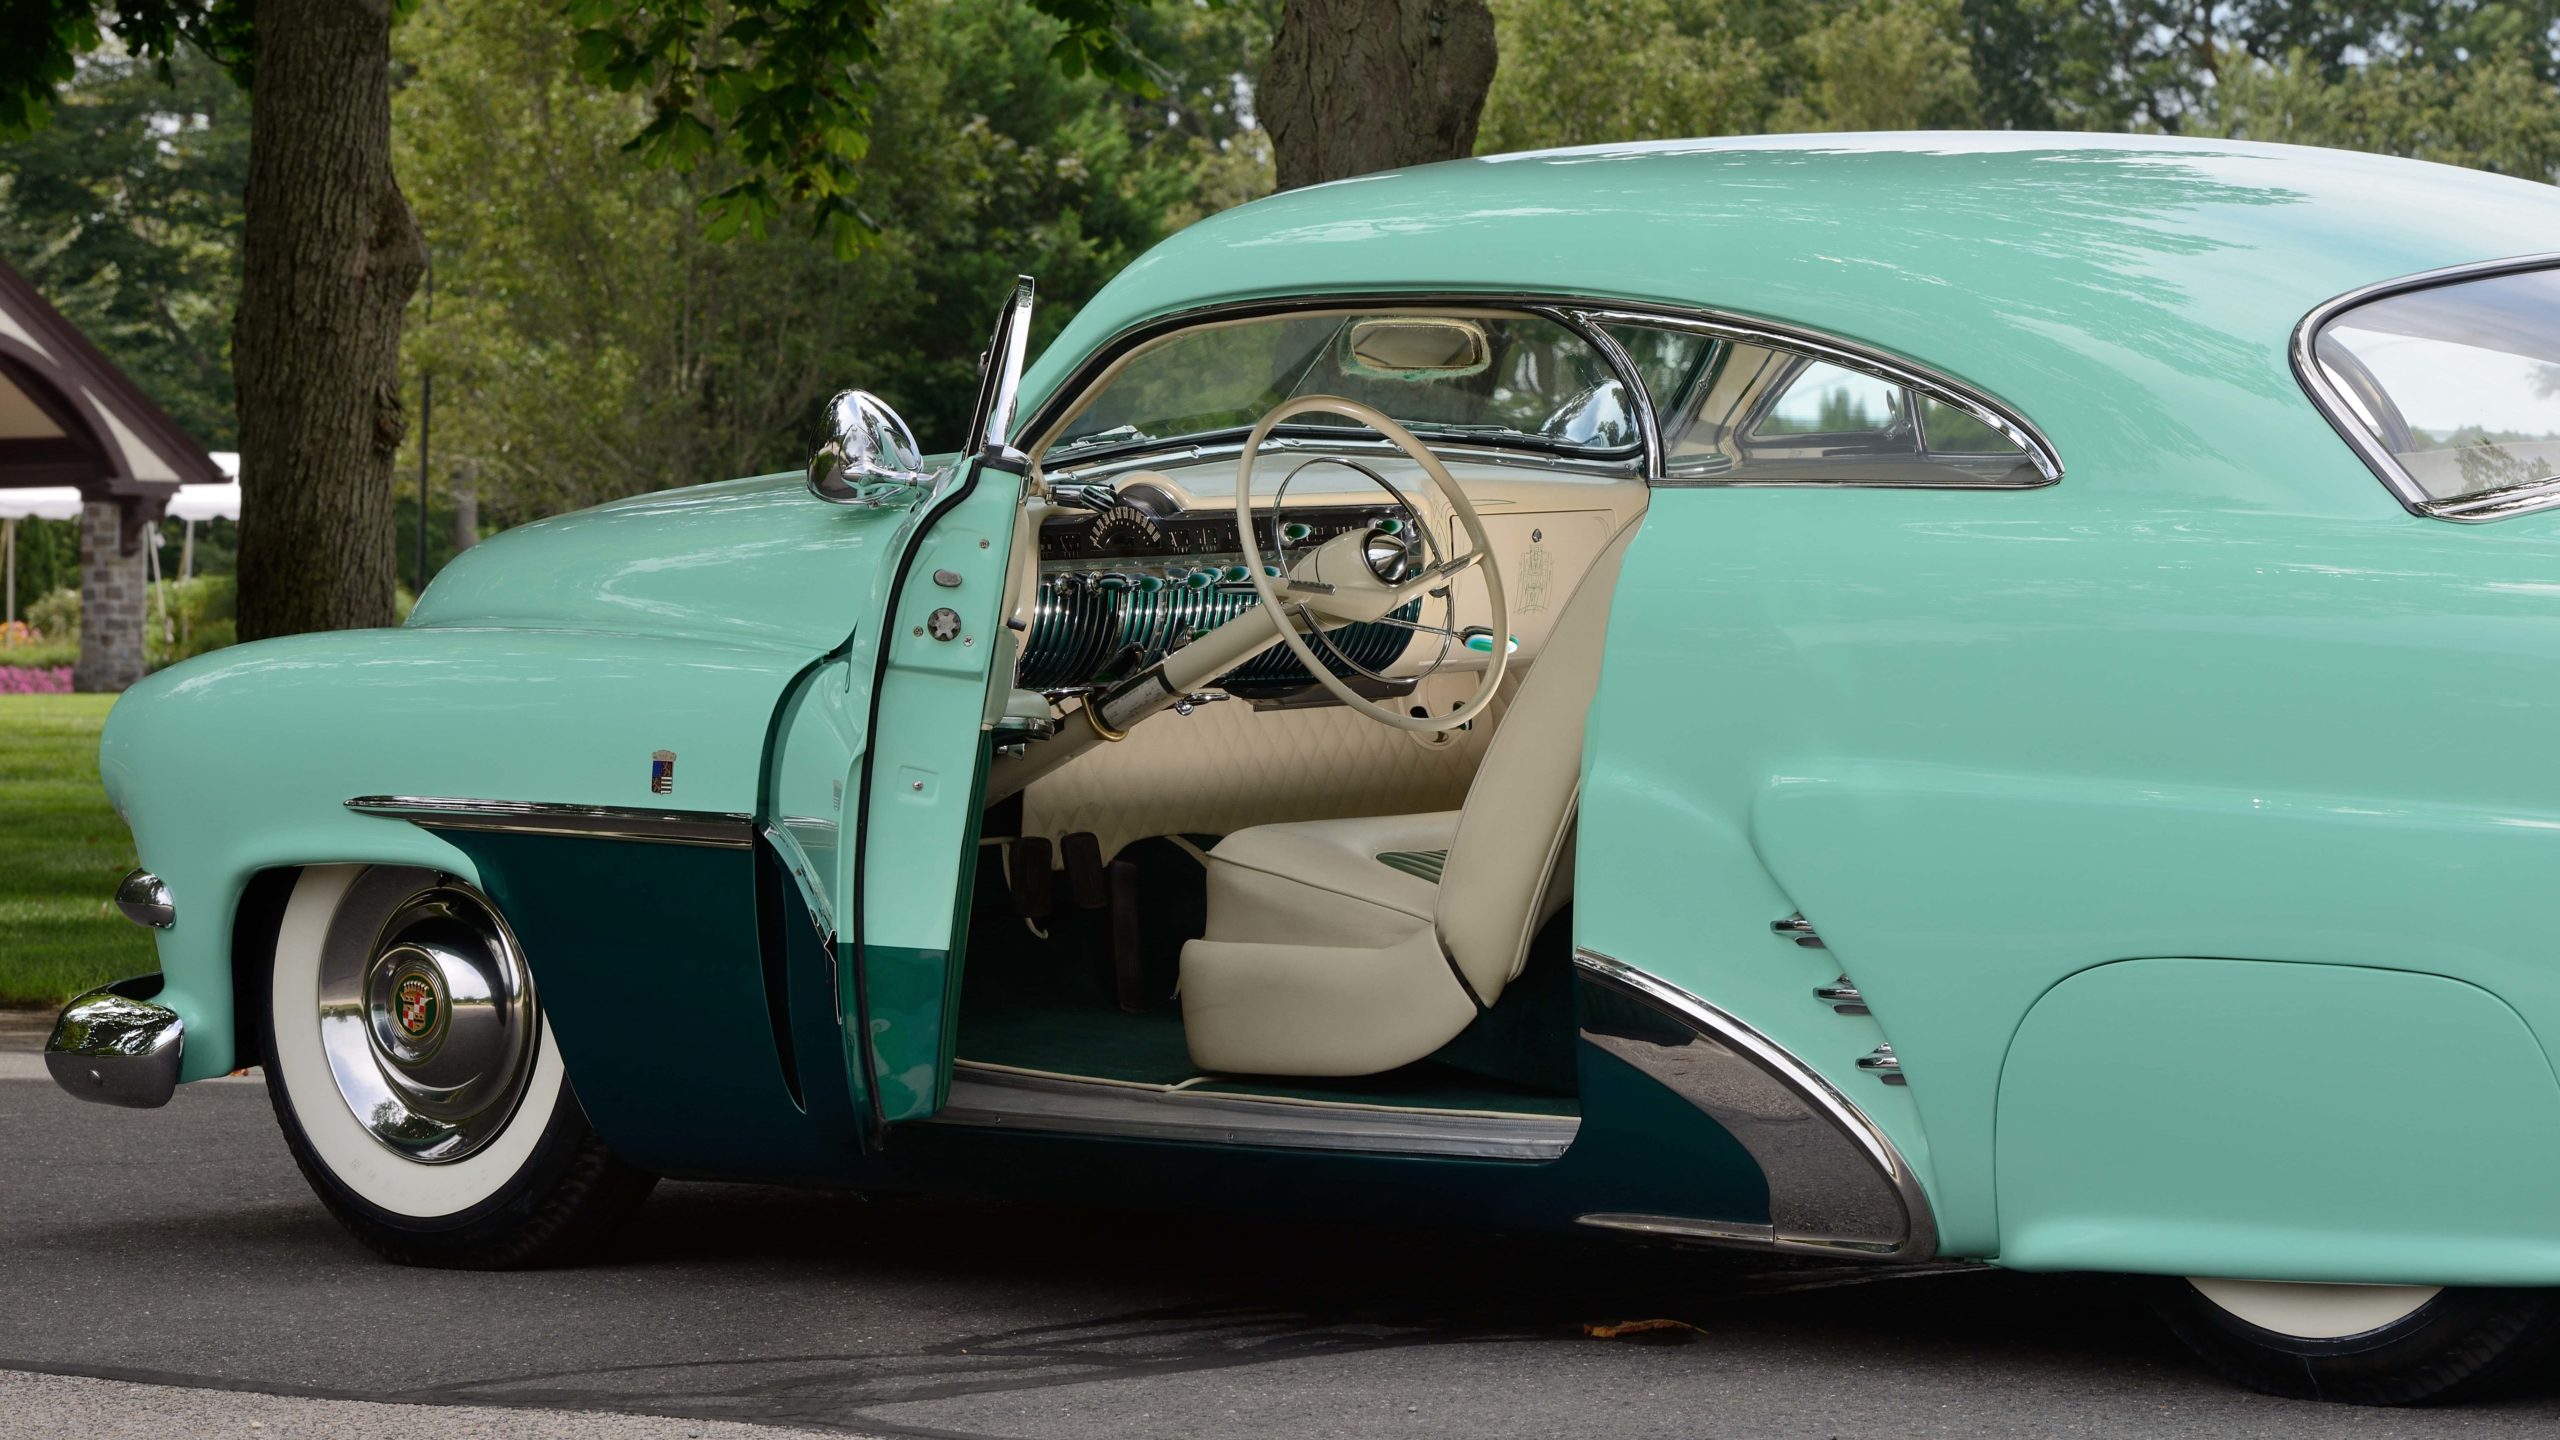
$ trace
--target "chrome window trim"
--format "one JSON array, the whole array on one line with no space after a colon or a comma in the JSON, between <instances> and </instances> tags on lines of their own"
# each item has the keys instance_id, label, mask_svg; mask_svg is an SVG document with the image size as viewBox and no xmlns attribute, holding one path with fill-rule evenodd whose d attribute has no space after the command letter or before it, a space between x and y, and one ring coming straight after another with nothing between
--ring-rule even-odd
<instances>
[{"instance_id":1,"label":"chrome window trim","mask_svg":"<svg viewBox=\"0 0 2560 1440\"><path fill-rule=\"evenodd\" d=\"M1663 488L1823 488L1942 490L2028 490L2060 483L2065 468L2058 450L2033 424L1988 394L1917 362L1878 353L1813 331L1704 307L1659 305L1558 294L1466 291L1352 291L1325 295L1217 303L1176 311L1130 326L1094 348L1045 400L1025 432L1035 438L1027 448L1046 472L1045 455L1082 396L1126 355L1158 338L1205 324L1306 312L1403 306L1473 307L1539 315L1565 325L1601 353L1636 398L1643 455L1642 474L1649 484ZM1624 348L1600 328L1607 323L1647 324L1791 350L1881 378L1959 408L2020 446L2040 477L2033 481L1749 481L1720 477L1667 475L1657 402ZM1063 473L1127 465L1161 464L1168 453L1190 452L1190 458L1207 458L1231 447L1171 441L1162 449L1060 467ZM1537 452L1539 460L1556 468L1614 468L1602 457L1573 457ZM1523 452L1477 448L1490 458L1518 459Z\"/></svg>"},{"instance_id":2,"label":"chrome window trim","mask_svg":"<svg viewBox=\"0 0 2560 1440\"><path fill-rule=\"evenodd\" d=\"M1460 440L1434 442L1434 453L1465 451L1499 457L1527 457L1552 465L1623 470L1631 458L1646 477L1659 470L1660 442L1650 394L1627 352L1611 338L1595 334L1572 304L1539 297L1509 295L1378 293L1224 303L1171 313L1121 332L1095 349L1046 402L1027 431L1037 437L1028 450L1047 473L1046 453L1059 442L1059 433L1082 409L1074 402L1088 395L1142 349L1189 330L1288 315L1365 315L1382 307L1443 308L1532 316L1558 325L1597 352L1634 399L1639 435L1634 457L1616 459L1607 453L1578 454ZM1170 438L1158 451L1133 446L1127 454L1061 465L1062 474L1121 465L1132 459L1161 465L1164 454L1188 450L1194 458L1241 451L1241 441L1201 443ZM1289 437L1304 445L1336 446L1337 441ZM1289 440L1277 438L1269 443L1276 448ZM1348 438L1340 446L1367 443Z\"/></svg>"},{"instance_id":3,"label":"chrome window trim","mask_svg":"<svg viewBox=\"0 0 2560 1440\"><path fill-rule=\"evenodd\" d=\"M1771 1218L1767 1238L1738 1236L1726 1221L1687 1230L1691 1238L1755 1244L1786 1251L1913 1261L1930 1259L1938 1248L1932 1208L1914 1172L1880 1127L1820 1073L1742 1020L1678 987L1596 950L1580 947L1574 959L1582 978L1617 991L1691 1032L1693 1039L1678 1048L1602 1030L1593 1012L1585 1008L1582 1040L1650 1075L1713 1119L1753 1156L1767 1180ZM1583 1221L1606 1228L1635 1229L1621 1215ZM1647 1215L1641 1228L1658 1231L1682 1221Z\"/></svg>"},{"instance_id":4,"label":"chrome window trim","mask_svg":"<svg viewBox=\"0 0 2560 1440\"><path fill-rule=\"evenodd\" d=\"M424 829L543 835L744 850L753 847L752 817L742 814L462 798L377 795L351 798L344 805L356 813L408 820Z\"/></svg>"},{"instance_id":5,"label":"chrome window trim","mask_svg":"<svg viewBox=\"0 0 2560 1440\"><path fill-rule=\"evenodd\" d=\"M1844 479L1761 481L1723 476L1674 476L1657 466L1653 483L1666 488L1800 488L2000 490L2034 489L2059 483L2065 470L2058 451L2035 426L1983 394L1933 369L1794 327L1707 312L1614 308L1582 311L1591 324L1625 323L1686 330L1719 339L1780 349L1866 375L1957 408L2018 445L2039 474L2034 482L1968 478L1921 482Z\"/></svg>"},{"instance_id":6,"label":"chrome window trim","mask_svg":"<svg viewBox=\"0 0 2560 1440\"><path fill-rule=\"evenodd\" d=\"M2545 253L2444 267L2363 286L2321 303L2296 324L2289 349L2292 371L2321 414L2409 513L2422 517L2469 524L2489 522L2560 506L2560 478L2453 499L2433 498L2377 437L2354 418L2353 407L2319 364L2314 349L2319 329L2350 310L2380 299L2441 286L2560 267L2560 252Z\"/></svg>"}]
</instances>

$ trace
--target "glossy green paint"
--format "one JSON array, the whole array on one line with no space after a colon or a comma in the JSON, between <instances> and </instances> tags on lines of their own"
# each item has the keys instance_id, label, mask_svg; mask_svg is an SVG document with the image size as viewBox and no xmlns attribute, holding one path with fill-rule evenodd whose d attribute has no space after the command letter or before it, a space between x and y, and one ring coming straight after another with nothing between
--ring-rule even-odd
<instances>
[{"instance_id":1,"label":"glossy green paint","mask_svg":"<svg viewBox=\"0 0 2560 1440\"><path fill-rule=\"evenodd\" d=\"M2416 1224L2406 1186L2341 1199L2321 1158L2437 1144L2413 1128L2465 1107L2510 1121L2495 1196L2547 1194L2558 1184L2549 1047L2560 1034L2549 875L2560 848L2560 785L2538 743L2560 720L2560 515L2466 528L2407 516L2303 398L2285 359L2295 321L2329 296L2403 273L2551 248L2560 201L2548 187L2416 163L2276 147L2144 138L1926 135L1706 142L1471 161L1299 190L1201 222L1138 261L1086 308L1025 382L1027 414L1115 335L1220 301L1366 291L1560 294L1760 316L1909 358L1979 387L2033 421L2063 456L2063 481L2036 491L1659 490L1624 567L1585 760L1575 938L1732 1011L1828 1075L1888 1132L1928 1187L1944 1253L2032 1266L2558 1284L2548 1207L2452 1206ZM866 1035L888 1108L913 1116L939 1103L973 788L935 715L964 708L968 666L917 646L926 586L873 626L917 516L818 505L789 477L676 492L516 531L463 557L404 629L242 646L154 677L116 709L105 743L107 782L181 910L161 944L194 1078L229 1068L228 907L257 869L331 859L435 865L480 878L473 858L409 824L346 814L348 795L395 792L647 805L647 753L676 748L682 807L846 823L798 801L857 772L877 673L888 675L874 786L889 789L856 908L880 971ZM1114 1157L1098 1188L1145 1191L1153 1156L1277 1207L1473 1195L1563 1224L1585 1202L1745 1218L1755 1177L1643 1161L1662 1102L1585 1071L1586 1141L1553 1167L1320 1158L990 1136L924 1127L870 1174L1025 1179L1024 1159ZM2305 1103L2307 1037L2333 1032L2386 1048L2397 1020L2465 1059ZM2226 1165L2248 1099L2292 1098L2298 1164ZM940 526L1000 565L1012 502L984 487ZM2145 1047L2125 1087L2062 1069L2099 1042ZM1875 1013L1839 1017L1809 992L1845 968ZM1889 1041L1911 1083L1886 1088L1854 1062ZM1830 947L1799 949L1767 926L1801 909ZM2220 1130L2163 1132L2221 1096ZM851 850L824 857L849 905ZM963 595L992 595L992 571L964 570ZM2456 1126L2468 1164L2497 1140Z\"/></svg>"},{"instance_id":2,"label":"glossy green paint","mask_svg":"<svg viewBox=\"0 0 2560 1440\"><path fill-rule=\"evenodd\" d=\"M458 556L433 582L407 619L409 628L504 628L611 632L776 646L814 655L843 646L874 597L865 579L904 538L905 511L830 507L807 494L805 475L790 472L643 495L505 531Z\"/></svg>"},{"instance_id":3,"label":"glossy green paint","mask_svg":"<svg viewBox=\"0 0 2560 1440\"><path fill-rule=\"evenodd\" d=\"M2158 1269L2166 1253L2178 1272L2330 1280L2342 1249L2373 1282L2560 1283L2560 1238L2550 1216L2553 1174L2534 1138L2560 1134L2560 1101L2542 1048L2514 1010L2481 988L2440 977L2364 967L2154 958L2100 966L2067 978L2035 1003L2009 1057L1999 1093L1999 1182L2006 1262L2032 1268Z\"/></svg>"},{"instance_id":4,"label":"glossy green paint","mask_svg":"<svg viewBox=\"0 0 2560 1440\"><path fill-rule=\"evenodd\" d=\"M981 464L961 494L932 507L885 628L885 658L857 643L856 670L881 665L876 734L867 762L870 784L857 887L863 967L861 1015L848 1015L848 1034L868 1033L881 1115L887 1122L920 1117L939 1108L947 1094L961 976L951 957L964 953L968 886L976 868L991 686L1011 687L1015 641L1002 622L1006 569L1023 495L1023 477ZM957 638L936 639L934 615L951 610Z\"/></svg>"},{"instance_id":5,"label":"glossy green paint","mask_svg":"<svg viewBox=\"0 0 2560 1440\"><path fill-rule=\"evenodd\" d=\"M794 1064L799 1048L777 1044L775 1030L815 1004L832 1032L832 1002L814 966L767 965L765 946L791 947L802 962L811 959L779 914L760 914L755 866L772 863L755 851L548 836L458 832L451 835L521 944L562 1057L590 1120L619 1156L654 1173L684 1177L753 1176L769 1180L825 1181L843 1178L860 1148L861 1127L844 1098L808 1090L842 1090L835 1045L817 1052L806 1070Z\"/></svg>"},{"instance_id":6,"label":"glossy green paint","mask_svg":"<svg viewBox=\"0 0 2560 1440\"><path fill-rule=\"evenodd\" d=\"M234 908L250 877L266 869L332 861L432 866L478 881L477 866L449 842L404 821L348 812L344 801L362 795L450 796L746 813L754 808L768 722L779 695L810 657L773 644L546 629L428 628L313 634L222 650L159 673L127 693L110 714L100 753L105 787L132 828L141 862L168 881L179 908L177 924L158 935L167 1003L187 1018L186 1079L220 1074L243 1062L232 1046L230 956ZM673 794L650 793L650 755L661 748L679 755Z\"/></svg>"}]
</instances>

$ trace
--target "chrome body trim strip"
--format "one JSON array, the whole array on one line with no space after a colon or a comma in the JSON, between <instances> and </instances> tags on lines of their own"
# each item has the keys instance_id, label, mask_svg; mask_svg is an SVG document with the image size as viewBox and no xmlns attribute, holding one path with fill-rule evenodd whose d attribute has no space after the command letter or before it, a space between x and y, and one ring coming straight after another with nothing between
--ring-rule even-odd
<instances>
[{"instance_id":1,"label":"chrome body trim strip","mask_svg":"<svg viewBox=\"0 0 2560 1440\"><path fill-rule=\"evenodd\" d=\"M1771 1220L1766 1247L1793 1251L1919 1261L1935 1255L1937 1239L1929 1203L1913 1172L1881 1129L1823 1076L1741 1020L1678 987L1599 952L1578 947L1574 961L1584 979L1629 1002L1637 1014L1612 1016L1605 1007L1585 1005L1583 1039L1644 1072L1707 1113L1752 1155L1767 1179ZM1693 1236L1740 1243L1734 1234ZM1709 1222L1722 1232L1737 1229L1723 1222Z\"/></svg>"},{"instance_id":2,"label":"chrome body trim strip","mask_svg":"<svg viewBox=\"0 0 2560 1440\"><path fill-rule=\"evenodd\" d=\"M114 898L119 911L131 922L150 928L167 929L175 924L174 902L166 884L160 877L138 867L120 882Z\"/></svg>"},{"instance_id":3,"label":"chrome body trim strip","mask_svg":"<svg viewBox=\"0 0 2560 1440\"><path fill-rule=\"evenodd\" d=\"M2543 481L2456 499L2432 498L2381 441L2354 418L2354 411L2317 360L2315 348L2318 331L2336 317L2368 302L2431 287L2560 267L2560 251L2434 269L2369 285L2332 298L2311 310L2295 327L2289 349L2294 376L2327 421L2411 514L2458 523L2487 523L2560 505L2560 481Z\"/></svg>"},{"instance_id":4,"label":"chrome body trim strip","mask_svg":"<svg viewBox=\"0 0 2560 1440\"><path fill-rule=\"evenodd\" d=\"M1582 1226L1680 1240L1763 1249L1782 1248L1772 1226L1629 1212L1599 1212L1577 1216L1576 1223Z\"/></svg>"},{"instance_id":5,"label":"chrome body trim strip","mask_svg":"<svg viewBox=\"0 0 2560 1440\"><path fill-rule=\"evenodd\" d=\"M350 798L344 805L357 813L407 820L429 830L530 834L734 849L753 848L753 817L742 814L656 810L640 808L454 798L375 795Z\"/></svg>"},{"instance_id":6,"label":"chrome body trim strip","mask_svg":"<svg viewBox=\"0 0 2560 1440\"><path fill-rule=\"evenodd\" d=\"M162 979L155 975L120 981L79 995L61 1013L44 1049L48 1073L63 1090L77 1099L129 1108L155 1108L167 1104L177 1084L184 1045L184 1020L177 1012L150 1001L158 993Z\"/></svg>"},{"instance_id":7,"label":"chrome body trim strip","mask_svg":"<svg viewBox=\"0 0 2560 1440\"><path fill-rule=\"evenodd\" d=\"M1538 1162L1556 1159L1569 1147L1581 1126L1578 1117L1419 1110L1224 1093L1011 1070L960 1061L957 1065L943 1109L923 1123L1040 1133L1302 1150Z\"/></svg>"},{"instance_id":8,"label":"chrome body trim strip","mask_svg":"<svg viewBox=\"0 0 2560 1440\"><path fill-rule=\"evenodd\" d=\"M2041 477L2037 482L1868 482L1846 481L1740 482L1714 477L1666 477L1657 404L1622 347L1611 341L1602 355L1632 388L1640 414L1644 474L1651 484L1668 488L1902 488L1962 490L2039 488L2061 481L2065 469L2058 451L2035 426L1988 394L1918 362L1875 352L1817 332L1706 307L1666 305L1549 293L1383 291L1226 302L1172 312L1131 326L1105 341L1059 384L1025 428L1044 473L1049 469L1046 453L1080 398L1125 355L1157 338L1208 323L1270 315L1406 306L1466 306L1542 315L1576 329L1586 340L1608 322L1665 325L1723 338L1776 345L1912 388L1958 408L2022 446ZM1152 450L1132 447L1059 466L1060 474L1098 472L1163 463L1169 453L1223 451L1225 446L1171 440ZM1532 452L1554 468L1604 468L1604 458ZM1434 452L1462 453L1462 447L1434 442Z\"/></svg>"}]
</instances>

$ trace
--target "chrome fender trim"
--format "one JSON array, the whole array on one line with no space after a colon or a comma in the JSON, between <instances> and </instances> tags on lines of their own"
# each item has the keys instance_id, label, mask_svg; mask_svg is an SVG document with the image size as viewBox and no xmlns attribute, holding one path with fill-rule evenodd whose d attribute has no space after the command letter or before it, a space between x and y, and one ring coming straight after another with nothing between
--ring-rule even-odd
<instances>
[{"instance_id":1,"label":"chrome fender trim","mask_svg":"<svg viewBox=\"0 0 2560 1440\"><path fill-rule=\"evenodd\" d=\"M45 1050L47 1069L60 1088L78 1099L131 1108L155 1108L167 1104L176 1087L183 1050L184 1019L176 1012L148 999L159 992L161 977L154 975L115 982L77 997L61 1012Z\"/></svg>"},{"instance_id":2,"label":"chrome fender trim","mask_svg":"<svg viewBox=\"0 0 2560 1440\"><path fill-rule=\"evenodd\" d=\"M1759 1226L1659 1215L1591 1214L1578 1221L1598 1228L1799 1252L1908 1261L1933 1258L1938 1242L1928 1201L1906 1161L1876 1124L1815 1070L1736 1017L1654 976L1593 950L1578 949L1574 958L1582 978L1634 1007L1612 1016L1605 1007L1585 1006L1582 1039L1636 1068L1694 1104L1735 1137L1763 1170L1769 1188L1770 1224Z\"/></svg>"},{"instance_id":3,"label":"chrome fender trim","mask_svg":"<svg viewBox=\"0 0 2560 1440\"><path fill-rule=\"evenodd\" d=\"M753 816L742 814L462 798L374 795L349 798L344 805L355 813L407 820L425 829L538 835L739 849L753 848Z\"/></svg>"}]
</instances>

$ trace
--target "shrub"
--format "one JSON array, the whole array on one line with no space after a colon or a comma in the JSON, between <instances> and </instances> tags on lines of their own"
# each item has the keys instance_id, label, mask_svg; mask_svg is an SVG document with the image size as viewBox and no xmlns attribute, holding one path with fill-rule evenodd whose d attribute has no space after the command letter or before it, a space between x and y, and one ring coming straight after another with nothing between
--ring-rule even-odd
<instances>
[{"instance_id":1,"label":"shrub","mask_svg":"<svg viewBox=\"0 0 2560 1440\"><path fill-rule=\"evenodd\" d=\"M70 666L39 667L0 665L0 695L70 693L72 686L72 671Z\"/></svg>"},{"instance_id":2,"label":"shrub","mask_svg":"<svg viewBox=\"0 0 2560 1440\"><path fill-rule=\"evenodd\" d=\"M80 594L75 587L64 587L47 593L28 606L25 615L26 621L46 643L78 645L81 608Z\"/></svg>"}]
</instances>

